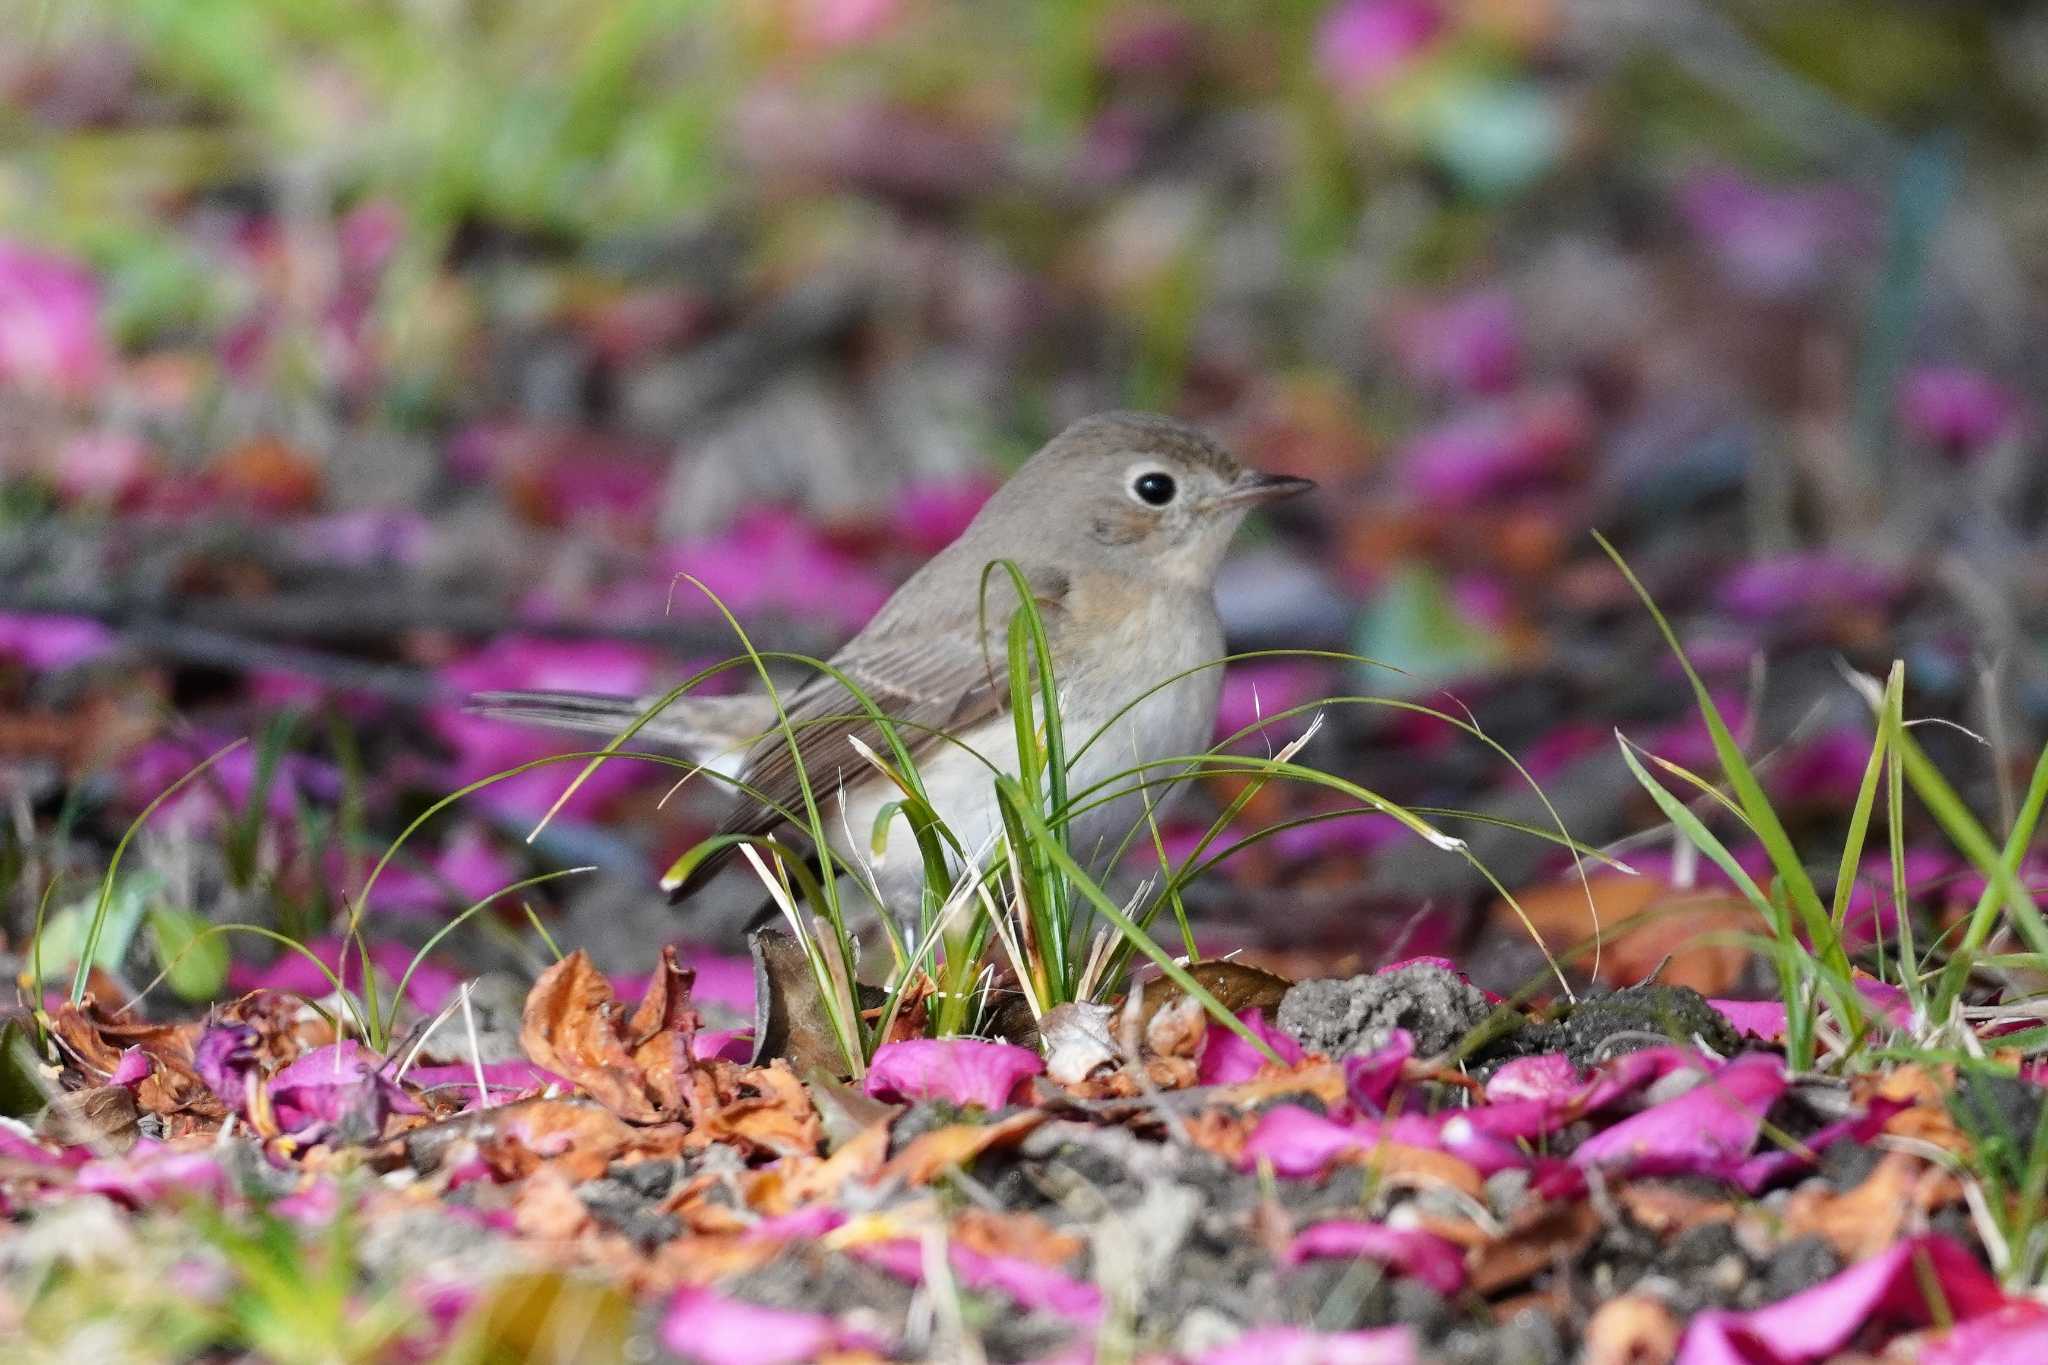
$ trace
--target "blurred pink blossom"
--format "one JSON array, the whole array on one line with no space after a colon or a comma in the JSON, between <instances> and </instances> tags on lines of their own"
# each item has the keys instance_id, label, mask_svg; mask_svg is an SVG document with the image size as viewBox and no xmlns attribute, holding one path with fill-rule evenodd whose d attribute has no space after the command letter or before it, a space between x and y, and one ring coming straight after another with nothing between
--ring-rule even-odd
<instances>
[{"instance_id":1,"label":"blurred pink blossom","mask_svg":"<svg viewBox=\"0 0 2048 1365\"><path fill-rule=\"evenodd\" d=\"M1465 394L1497 394L1512 388L1521 374L1521 333L1515 301L1504 289L1477 289L1431 305L1408 310L1396 317L1395 348L1404 368L1415 381Z\"/></svg>"},{"instance_id":2,"label":"blurred pink blossom","mask_svg":"<svg viewBox=\"0 0 2048 1365\"><path fill-rule=\"evenodd\" d=\"M1262 717L1269 717L1329 694L1329 667L1311 660L1276 658L1245 660L1225 667L1215 732L1219 740L1258 723ZM1249 739L1254 747L1269 741L1276 747L1304 729L1310 718L1306 715L1262 729Z\"/></svg>"},{"instance_id":3,"label":"blurred pink blossom","mask_svg":"<svg viewBox=\"0 0 2048 1365\"><path fill-rule=\"evenodd\" d=\"M1939 1234L1904 1239L1816 1286L1763 1308L1745 1312L1709 1310L1696 1315L1681 1340L1675 1365L1805 1365L1828 1358L1877 1326L1912 1328L1969 1321L2000 1310L2009 1302L1989 1273L1961 1245ZM1981 1360L1977 1355L1950 1358Z\"/></svg>"},{"instance_id":4,"label":"blurred pink blossom","mask_svg":"<svg viewBox=\"0 0 2048 1365\"><path fill-rule=\"evenodd\" d=\"M114 503L144 491L152 474L153 452L149 444L136 434L107 429L80 432L69 439L57 454L51 471L53 482L60 496L66 500Z\"/></svg>"},{"instance_id":5,"label":"blurred pink blossom","mask_svg":"<svg viewBox=\"0 0 2048 1365\"><path fill-rule=\"evenodd\" d=\"M172 1198L200 1197L219 1201L229 1193L230 1183L216 1151L178 1151L144 1138L127 1155L92 1159L79 1168L72 1188L81 1193L99 1194L134 1209Z\"/></svg>"},{"instance_id":6,"label":"blurred pink blossom","mask_svg":"<svg viewBox=\"0 0 2048 1365\"><path fill-rule=\"evenodd\" d=\"M1099 1319L1103 1306L1101 1290L1094 1284L1077 1280L1061 1270L1022 1257L986 1254L957 1241L947 1245L947 1261L960 1286L972 1291L1001 1293L1025 1310L1038 1310L1072 1321L1091 1323ZM859 1244L852 1252L856 1257L912 1284L925 1283L924 1245L912 1238L898 1238Z\"/></svg>"},{"instance_id":7,"label":"blurred pink blossom","mask_svg":"<svg viewBox=\"0 0 2048 1365\"><path fill-rule=\"evenodd\" d=\"M582 741L533 727L467 713L460 707L471 693L498 690L571 690L637 696L652 689L654 672L650 654L634 646L604 641L563 641L508 635L441 669L440 680L450 696L450 703L430 709L429 724L453 754L445 777L463 785L547 756L602 747L601 736ZM519 819L539 818L581 769L576 762L566 761L539 767L481 788L471 799L484 808ZM572 809L605 803L650 778L653 767L628 759L605 762L579 790Z\"/></svg>"},{"instance_id":8,"label":"blurred pink blossom","mask_svg":"<svg viewBox=\"0 0 2048 1365\"><path fill-rule=\"evenodd\" d=\"M1398 457L1402 482L1413 495L1446 510L1460 509L1529 489L1562 475L1569 458L1585 443L1590 419L1582 400L1568 389L1532 393L1475 408L1412 437Z\"/></svg>"},{"instance_id":9,"label":"blurred pink blossom","mask_svg":"<svg viewBox=\"0 0 2048 1365\"><path fill-rule=\"evenodd\" d=\"M1768 620L1794 613L1889 606L1905 587L1897 574L1877 565L1823 552L1794 552L1752 560L1738 566L1721 581L1717 594L1719 605L1731 614L1753 620Z\"/></svg>"},{"instance_id":10,"label":"blurred pink blossom","mask_svg":"<svg viewBox=\"0 0 2048 1365\"><path fill-rule=\"evenodd\" d=\"M236 992L267 989L320 999L332 994L334 988L327 975L301 952L287 950L266 967L237 961L229 970L229 986ZM406 1000L422 1011L436 1011L453 997L463 978L456 972L430 957L422 959L407 981ZM346 943L336 935L307 941L303 946L351 990L361 988L361 954L353 943ZM379 989L388 994L413 963L416 951L401 943L385 940L370 943L370 956L378 976Z\"/></svg>"},{"instance_id":11,"label":"blurred pink blossom","mask_svg":"<svg viewBox=\"0 0 2048 1365\"><path fill-rule=\"evenodd\" d=\"M832 48L856 46L876 40L895 22L902 10L902 0L800 0L796 10L796 22L800 36L818 46Z\"/></svg>"},{"instance_id":12,"label":"blurred pink blossom","mask_svg":"<svg viewBox=\"0 0 2048 1365\"><path fill-rule=\"evenodd\" d=\"M897 498L891 520L891 543L926 557L947 546L963 532L997 486L987 478L976 477L962 480L916 482L903 489Z\"/></svg>"},{"instance_id":13,"label":"blurred pink blossom","mask_svg":"<svg viewBox=\"0 0 2048 1365\"><path fill-rule=\"evenodd\" d=\"M1868 228L1866 207L1853 191L1834 185L1779 187L1763 185L1731 170L1712 170L1695 175L1681 186L1676 199L1680 216L1706 245L1728 281L1757 296L1774 297L1808 291L1821 283L1849 257L1848 249L1862 240Z\"/></svg>"},{"instance_id":14,"label":"blurred pink blossom","mask_svg":"<svg viewBox=\"0 0 2048 1365\"><path fill-rule=\"evenodd\" d=\"M1313 1224L1297 1233L1285 1252L1284 1260L1291 1265L1313 1259L1337 1258L1348 1259L1367 1258L1381 1263L1394 1273L1417 1279L1441 1295L1456 1295L1466 1283L1463 1251L1454 1244L1420 1228L1401 1228L1360 1219L1338 1218Z\"/></svg>"},{"instance_id":15,"label":"blurred pink blossom","mask_svg":"<svg viewBox=\"0 0 2048 1365\"><path fill-rule=\"evenodd\" d=\"M418 565L425 552L431 532L427 519L416 511L400 508L365 508L309 519L298 526L296 536L307 553L337 565L358 568Z\"/></svg>"},{"instance_id":16,"label":"blurred pink blossom","mask_svg":"<svg viewBox=\"0 0 2048 1365\"><path fill-rule=\"evenodd\" d=\"M381 273L403 240L406 226L402 209L391 199L373 198L361 202L344 214L336 225L336 237L343 274L353 278L372 278Z\"/></svg>"},{"instance_id":17,"label":"blurred pink blossom","mask_svg":"<svg viewBox=\"0 0 2048 1365\"><path fill-rule=\"evenodd\" d=\"M709 1365L795 1365L837 1350L884 1350L883 1342L823 1314L759 1306L729 1297L715 1290L687 1286L676 1291L666 1306L659 1331L663 1343L677 1355Z\"/></svg>"},{"instance_id":18,"label":"blurred pink blossom","mask_svg":"<svg viewBox=\"0 0 2048 1365\"><path fill-rule=\"evenodd\" d=\"M0 385L71 396L86 395L107 378L111 353L100 323L101 296L98 282L84 266L68 258L43 252L11 240L0 239Z\"/></svg>"},{"instance_id":19,"label":"blurred pink blossom","mask_svg":"<svg viewBox=\"0 0 2048 1365\"><path fill-rule=\"evenodd\" d=\"M794 508L759 508L743 515L728 533L715 537L672 547L658 560L664 594L673 576L687 574L699 581L745 624L761 614L775 613L801 620L824 620L845 631L858 630L888 598L893 586L852 555L834 546ZM697 619L716 618L717 608L702 590L687 581L675 581L672 606L677 616Z\"/></svg>"},{"instance_id":20,"label":"blurred pink blossom","mask_svg":"<svg viewBox=\"0 0 2048 1365\"><path fill-rule=\"evenodd\" d=\"M0 659L12 658L35 672L55 672L89 663L115 650L119 638L107 627L89 618L57 615L0 613Z\"/></svg>"},{"instance_id":21,"label":"blurred pink blossom","mask_svg":"<svg viewBox=\"0 0 2048 1365\"><path fill-rule=\"evenodd\" d=\"M223 755L158 808L157 819L207 825L245 811L254 795L261 765L257 744L245 743ZM127 799L136 806L146 805L227 743L218 736L195 735L176 740L151 740L130 753L121 772ZM303 754L281 753L274 759L263 814L281 825L295 819L301 801L330 806L341 795L342 777L335 765Z\"/></svg>"},{"instance_id":22,"label":"blurred pink blossom","mask_svg":"<svg viewBox=\"0 0 2048 1365\"><path fill-rule=\"evenodd\" d=\"M460 911L520 879L522 865L519 859L504 851L480 825L464 824L438 849L426 855L420 867L401 858L386 866L370 891L368 912L406 916L434 916ZM339 886L344 861L336 850L328 859L328 874ZM417 856L417 847L408 847Z\"/></svg>"},{"instance_id":23,"label":"blurred pink blossom","mask_svg":"<svg viewBox=\"0 0 2048 1365\"><path fill-rule=\"evenodd\" d=\"M1200 32L1188 17L1167 4L1136 4L1119 9L1109 18L1101 52L1101 64L1107 72L1118 75L1154 75L1179 78L1190 74L1200 58Z\"/></svg>"},{"instance_id":24,"label":"blurred pink blossom","mask_svg":"<svg viewBox=\"0 0 2048 1365\"><path fill-rule=\"evenodd\" d=\"M1347 92L1371 92L1390 82L1440 39L1447 25L1447 17L1439 6L1426 0L1340 0L1324 14L1316 39L1316 58L1323 76L1335 86Z\"/></svg>"},{"instance_id":25,"label":"blurred pink blossom","mask_svg":"<svg viewBox=\"0 0 2048 1365\"><path fill-rule=\"evenodd\" d=\"M1911 370L1900 383L1899 415L1906 428L1918 439L1958 462L1976 455L2017 429L2023 407L2018 395L1979 370L1953 365L1930 365Z\"/></svg>"}]
</instances>

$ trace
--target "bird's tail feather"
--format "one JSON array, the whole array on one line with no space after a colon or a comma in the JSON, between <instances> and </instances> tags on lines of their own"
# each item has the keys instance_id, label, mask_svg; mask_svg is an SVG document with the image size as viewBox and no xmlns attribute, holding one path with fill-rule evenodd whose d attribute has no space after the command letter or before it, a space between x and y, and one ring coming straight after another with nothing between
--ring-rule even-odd
<instances>
[{"instance_id":1,"label":"bird's tail feather","mask_svg":"<svg viewBox=\"0 0 2048 1365\"><path fill-rule=\"evenodd\" d=\"M652 707L653 701L605 694L567 691L491 691L472 694L465 708L474 714L589 733L619 735ZM674 750L699 761L720 745L719 736L709 735L681 715L665 714L655 717L635 733L634 740Z\"/></svg>"}]
</instances>

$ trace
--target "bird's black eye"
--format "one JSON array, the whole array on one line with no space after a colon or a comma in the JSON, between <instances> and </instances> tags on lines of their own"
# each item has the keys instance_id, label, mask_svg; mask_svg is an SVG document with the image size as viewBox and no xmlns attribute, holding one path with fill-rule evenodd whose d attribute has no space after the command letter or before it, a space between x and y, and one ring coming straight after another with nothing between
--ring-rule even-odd
<instances>
[{"instance_id":1,"label":"bird's black eye","mask_svg":"<svg viewBox=\"0 0 2048 1365\"><path fill-rule=\"evenodd\" d=\"M1141 501L1156 507L1162 507L1172 501L1177 491L1175 480L1167 473L1152 471L1140 475L1132 485L1134 493Z\"/></svg>"}]
</instances>

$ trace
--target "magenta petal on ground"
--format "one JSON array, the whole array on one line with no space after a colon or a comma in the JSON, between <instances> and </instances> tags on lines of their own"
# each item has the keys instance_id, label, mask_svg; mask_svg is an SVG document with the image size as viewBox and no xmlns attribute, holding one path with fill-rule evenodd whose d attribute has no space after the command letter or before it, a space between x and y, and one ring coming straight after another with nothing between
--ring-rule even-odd
<instances>
[{"instance_id":1,"label":"magenta petal on ground","mask_svg":"<svg viewBox=\"0 0 2048 1365\"><path fill-rule=\"evenodd\" d=\"M1464 1256L1454 1244L1420 1229L1396 1228L1383 1223L1339 1218L1319 1223L1300 1231L1285 1253L1289 1264L1317 1258L1368 1258L1379 1261L1398 1273L1419 1280L1442 1295L1457 1293L1465 1283Z\"/></svg>"},{"instance_id":2,"label":"magenta petal on ground","mask_svg":"<svg viewBox=\"0 0 2048 1365\"><path fill-rule=\"evenodd\" d=\"M1618 1167L1641 1173L1720 1172L1747 1156L1755 1143L1767 1110L1784 1092L1788 1084L1782 1060L1771 1054L1751 1053L1734 1058L1684 1094L1632 1116L1587 1140L1572 1155L1579 1166Z\"/></svg>"},{"instance_id":3,"label":"magenta petal on ground","mask_svg":"<svg viewBox=\"0 0 2048 1365\"><path fill-rule=\"evenodd\" d=\"M823 1314L765 1307L734 1300L706 1288L684 1287L670 1299L659 1330L664 1345L680 1356L709 1365L794 1365L835 1349L883 1349L882 1343Z\"/></svg>"},{"instance_id":4,"label":"magenta petal on ground","mask_svg":"<svg viewBox=\"0 0 2048 1365\"><path fill-rule=\"evenodd\" d=\"M1383 1111L1402 1077L1404 1066L1414 1055L1413 1037L1405 1029L1391 1029L1387 1040L1369 1054L1349 1056L1342 1061L1348 1096L1354 1107L1371 1112Z\"/></svg>"},{"instance_id":5,"label":"magenta petal on ground","mask_svg":"<svg viewBox=\"0 0 2048 1365\"><path fill-rule=\"evenodd\" d=\"M1484 1093L1490 1104L1497 1104L1513 1100L1534 1100L1560 1103L1579 1090L1583 1081L1577 1069L1563 1053L1549 1053L1513 1059L1501 1065L1486 1082Z\"/></svg>"},{"instance_id":6,"label":"magenta petal on ground","mask_svg":"<svg viewBox=\"0 0 2048 1365\"><path fill-rule=\"evenodd\" d=\"M1708 1004L1727 1019L1738 1031L1748 1036L1774 1042L1783 1040L1787 1027L1787 1010L1782 1000L1745 1001L1712 998Z\"/></svg>"},{"instance_id":7,"label":"magenta petal on ground","mask_svg":"<svg viewBox=\"0 0 2048 1365\"><path fill-rule=\"evenodd\" d=\"M1234 1084L1252 1079L1266 1063L1266 1058L1232 1030L1212 1025L1205 1034L1197 1072L1197 1083L1204 1085ZM1251 1031L1262 1039L1289 1065L1299 1063L1306 1054L1297 1041L1266 1022L1264 1010L1254 1008L1237 1016Z\"/></svg>"},{"instance_id":8,"label":"magenta petal on ground","mask_svg":"<svg viewBox=\"0 0 2048 1365\"><path fill-rule=\"evenodd\" d=\"M1239 1162L1244 1169L1255 1169L1262 1160L1270 1163L1277 1174L1286 1177L1302 1177L1320 1174L1328 1165L1350 1153L1368 1149L1377 1144L1378 1135L1329 1118L1296 1105L1279 1105L1267 1111L1244 1143Z\"/></svg>"},{"instance_id":9,"label":"magenta petal on ground","mask_svg":"<svg viewBox=\"0 0 2048 1365\"><path fill-rule=\"evenodd\" d=\"M574 1084L566 1079L524 1060L508 1060L482 1064L484 1082L495 1101L504 1095L540 1091L551 1085L565 1092L575 1089ZM468 1062L412 1066L403 1076L406 1082L422 1090L437 1089L474 1090L478 1067Z\"/></svg>"},{"instance_id":10,"label":"magenta petal on ground","mask_svg":"<svg viewBox=\"0 0 2048 1365\"><path fill-rule=\"evenodd\" d=\"M1193 1365L1415 1365L1420 1359L1411 1328L1395 1327L1343 1332L1320 1333L1304 1328L1283 1326L1254 1328L1228 1344L1212 1348L1193 1358Z\"/></svg>"},{"instance_id":11,"label":"magenta petal on ground","mask_svg":"<svg viewBox=\"0 0 2048 1365\"><path fill-rule=\"evenodd\" d=\"M176 1195L197 1195L220 1199L227 1191L225 1172L212 1152L174 1152L146 1140L124 1157L92 1160L79 1167L75 1187L80 1192L97 1193L136 1208Z\"/></svg>"},{"instance_id":12,"label":"magenta petal on ground","mask_svg":"<svg viewBox=\"0 0 2048 1365\"><path fill-rule=\"evenodd\" d=\"M155 1062L137 1045L124 1050L109 1078L108 1084L131 1087L139 1086L155 1069Z\"/></svg>"},{"instance_id":13,"label":"magenta petal on ground","mask_svg":"<svg viewBox=\"0 0 2048 1365\"><path fill-rule=\"evenodd\" d=\"M1750 1194L1757 1194L1771 1186L1811 1168L1822 1152L1839 1141L1848 1140L1864 1143L1872 1142L1891 1116L1911 1106L1903 1100L1876 1099L1862 1112L1833 1122L1807 1136L1794 1147L1768 1150L1743 1162L1733 1173L1734 1182Z\"/></svg>"},{"instance_id":14,"label":"magenta petal on ground","mask_svg":"<svg viewBox=\"0 0 2048 1365\"><path fill-rule=\"evenodd\" d=\"M297 1136L335 1131L359 1141L377 1138L389 1113L420 1113L418 1105L383 1072L384 1060L352 1039L308 1052L270 1078L267 1088L280 1131Z\"/></svg>"},{"instance_id":15,"label":"magenta petal on ground","mask_svg":"<svg viewBox=\"0 0 2048 1365\"><path fill-rule=\"evenodd\" d=\"M1932 1284L1952 1321L1967 1322L1998 1310L2008 1302L1992 1278L1964 1248L1946 1237L1931 1235L1902 1242L1812 1288L1764 1308L1744 1313L1715 1311L1698 1315L1683 1337L1675 1365L1805 1365L1831 1355L1873 1323L1900 1328L1918 1328L1938 1319L1922 1279Z\"/></svg>"},{"instance_id":16,"label":"magenta petal on ground","mask_svg":"<svg viewBox=\"0 0 2048 1365\"><path fill-rule=\"evenodd\" d=\"M818 1202L791 1213L762 1218L746 1230L744 1239L777 1241L797 1239L808 1240L821 1237L843 1225L847 1219L846 1213Z\"/></svg>"},{"instance_id":17,"label":"magenta petal on ground","mask_svg":"<svg viewBox=\"0 0 2048 1365\"><path fill-rule=\"evenodd\" d=\"M1939 1341L1928 1344L1920 1354L1921 1365L2035 1365L2048 1360L2048 1310L2035 1303L2020 1301L1961 1325Z\"/></svg>"},{"instance_id":18,"label":"magenta petal on ground","mask_svg":"<svg viewBox=\"0 0 2048 1365\"><path fill-rule=\"evenodd\" d=\"M256 1030L246 1025L233 1024L210 1027L201 1036L194 1049L194 1069L215 1095L235 1113L243 1112L247 1096L247 1077L259 1068L255 1045L257 1038Z\"/></svg>"},{"instance_id":19,"label":"magenta petal on ground","mask_svg":"<svg viewBox=\"0 0 2048 1365\"><path fill-rule=\"evenodd\" d=\"M1044 1063L1037 1053L1015 1045L975 1039L908 1040L885 1044L874 1056L865 1083L866 1094L887 1101L913 1102L934 1099L993 1110L1006 1106L1021 1082L1044 1071Z\"/></svg>"},{"instance_id":20,"label":"magenta petal on ground","mask_svg":"<svg viewBox=\"0 0 2048 1365\"><path fill-rule=\"evenodd\" d=\"M1073 1321L1092 1323L1099 1319L1103 1308L1101 1292L1095 1285L1078 1280L1062 1271L1024 1258L985 1254L955 1242L947 1247L947 1265L961 1287L979 1293L1001 1293L1025 1309L1041 1311ZM860 1259L914 1285L925 1282L925 1248L917 1240L903 1238L860 1245L854 1252Z\"/></svg>"},{"instance_id":21,"label":"magenta petal on ground","mask_svg":"<svg viewBox=\"0 0 2048 1365\"><path fill-rule=\"evenodd\" d=\"M32 671L57 671L88 663L112 651L118 642L114 633L100 622L75 616L0 613L0 656L16 657Z\"/></svg>"}]
</instances>

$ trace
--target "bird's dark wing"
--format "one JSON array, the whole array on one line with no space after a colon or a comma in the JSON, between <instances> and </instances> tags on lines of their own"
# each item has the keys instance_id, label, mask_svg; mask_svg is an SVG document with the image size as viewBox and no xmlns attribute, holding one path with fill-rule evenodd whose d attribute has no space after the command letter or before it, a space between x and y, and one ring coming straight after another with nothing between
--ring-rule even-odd
<instances>
[{"instance_id":1,"label":"bird's dark wing","mask_svg":"<svg viewBox=\"0 0 2048 1365\"><path fill-rule=\"evenodd\" d=\"M880 619L830 660L892 723L914 763L922 760L954 736L1009 710L1005 639L1015 595L1007 581L990 581L985 626L974 595L926 618ZM756 794L744 793L717 833L766 836L785 823L784 812L804 817L798 763L821 803L841 785L877 775L849 741L856 737L887 759L890 745L863 703L833 676L822 672L782 699L795 742L778 726L749 750L738 775ZM1026 574L1050 640L1058 640L1069 579L1063 571L1047 569ZM732 850L710 856L670 891L675 900L691 894Z\"/></svg>"}]
</instances>

